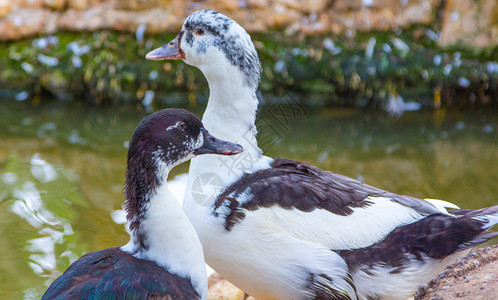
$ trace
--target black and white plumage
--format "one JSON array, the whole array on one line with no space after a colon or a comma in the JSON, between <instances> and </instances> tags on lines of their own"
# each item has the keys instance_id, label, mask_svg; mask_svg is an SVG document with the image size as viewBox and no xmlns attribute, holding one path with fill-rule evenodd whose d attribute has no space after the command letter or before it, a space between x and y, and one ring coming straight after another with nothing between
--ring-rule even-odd
<instances>
[{"instance_id":1,"label":"black and white plumage","mask_svg":"<svg viewBox=\"0 0 498 300\"><path fill-rule=\"evenodd\" d=\"M129 146L124 194L125 198L125 208L131 234L131 240L126 246L86 254L76 261L58 278L51 285L41 299L205 299L207 292L207 280L202 247L193 227L183 212L179 203L168 190L166 181L169 171L177 165L197 155L210 153L228 155L240 153L243 148L239 145L219 140L210 135L197 117L185 110L179 109L167 109L155 113L147 117L139 124L134 133Z\"/></svg>"},{"instance_id":2,"label":"black and white plumage","mask_svg":"<svg viewBox=\"0 0 498 300\"><path fill-rule=\"evenodd\" d=\"M450 214L440 211L428 202L411 197L392 193L369 186L353 179L319 169L304 163L286 159L274 159L269 168L246 174L220 194L215 201L213 212L224 226L226 232L236 232L239 225L244 226L245 217L253 214L253 222L271 222L273 226L290 231L303 241L319 243L325 241L327 235L332 238L325 244L345 261L359 297L406 299L406 290L399 290L398 284L388 281L398 277L398 282L411 286L413 291L422 283L436 275L447 265L466 253L470 248L497 236L497 232L486 232L490 227L498 222L498 206L480 210L453 210ZM404 214L403 210L397 210L395 206L405 207L419 213L417 220L396 226L389 233L377 235L374 227L370 231L369 225L381 227L395 225L378 219L387 218L396 220L395 213ZM353 225L356 220L360 224L356 227L334 228L335 232L327 232L331 229L326 226L330 224L338 224ZM380 215L372 213L378 212L374 206L383 206L387 209L392 209L391 213L380 211ZM384 294L379 284L383 278L387 281ZM363 219L355 220L355 214ZM349 238L361 239L351 242ZM341 221L349 216L351 220ZM257 215L258 209L260 213L259 219Z\"/></svg>"},{"instance_id":3,"label":"black and white plumage","mask_svg":"<svg viewBox=\"0 0 498 300\"><path fill-rule=\"evenodd\" d=\"M345 216L353 214L355 208L365 208L375 203L367 200L371 197L383 197L428 214L440 212L432 205L412 197L391 193L362 183L356 180L337 174L325 171L305 163L287 159L273 159L270 168L260 170L253 173L244 174L236 183L227 187L218 197L214 205L215 211L228 204L231 212L225 219L227 231L246 216L243 211L254 211L263 207L270 207L275 205L288 210L294 209L305 212L310 212L316 209L321 209L336 215ZM237 201L244 194L245 198L250 197L250 201ZM299 201L295 201L296 195L300 195ZM239 203L234 206L233 201Z\"/></svg>"},{"instance_id":4,"label":"black and white plumage","mask_svg":"<svg viewBox=\"0 0 498 300\"><path fill-rule=\"evenodd\" d=\"M244 146L245 154L238 159L205 156L192 159L184 202L184 210L195 227L203 245L207 263L225 278L258 299L405 299L414 294L417 288L467 252L469 248L495 236L486 230L498 222L498 207L474 211L460 210L453 204L441 200L413 198L381 190L340 175L318 169L305 163L263 156L256 142L255 118L258 102L254 85L259 79L259 72L247 72L247 62L252 63L251 70L259 70L259 64L251 38L236 22L212 10L201 10L188 17L175 41L148 54L149 59L179 59L200 69L208 80L211 94L202 120L213 133L225 139L236 141ZM209 201L199 202L192 192L196 179L206 174L214 175L224 182L224 187ZM228 129L222 124L227 121L234 125ZM450 214L445 208L456 208Z\"/></svg>"}]
</instances>

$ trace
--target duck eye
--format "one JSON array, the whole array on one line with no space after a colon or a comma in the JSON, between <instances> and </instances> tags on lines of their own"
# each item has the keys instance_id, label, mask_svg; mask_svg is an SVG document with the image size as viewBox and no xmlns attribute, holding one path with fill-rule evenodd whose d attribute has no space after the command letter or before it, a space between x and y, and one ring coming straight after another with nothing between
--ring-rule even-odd
<instances>
[{"instance_id":1,"label":"duck eye","mask_svg":"<svg viewBox=\"0 0 498 300\"><path fill-rule=\"evenodd\" d=\"M204 35L205 32L204 29L200 28L198 28L195 33L198 35Z\"/></svg>"},{"instance_id":2,"label":"duck eye","mask_svg":"<svg viewBox=\"0 0 498 300\"><path fill-rule=\"evenodd\" d=\"M179 122L177 126L178 129L184 130L186 128L186 124L183 122Z\"/></svg>"}]
</instances>

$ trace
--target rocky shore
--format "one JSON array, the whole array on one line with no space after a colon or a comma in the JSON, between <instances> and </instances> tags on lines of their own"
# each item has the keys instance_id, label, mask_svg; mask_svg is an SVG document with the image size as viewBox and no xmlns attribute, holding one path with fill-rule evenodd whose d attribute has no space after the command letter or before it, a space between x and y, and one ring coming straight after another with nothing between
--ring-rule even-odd
<instances>
[{"instance_id":1,"label":"rocky shore","mask_svg":"<svg viewBox=\"0 0 498 300\"><path fill-rule=\"evenodd\" d=\"M498 292L498 245L477 249L456 263L449 267L439 275L420 288L415 295L415 300L429 300L472 299L493 300L497 298Z\"/></svg>"},{"instance_id":2,"label":"rocky shore","mask_svg":"<svg viewBox=\"0 0 498 300\"><path fill-rule=\"evenodd\" d=\"M147 32L153 34L178 31L186 16L198 9L211 8L227 14L238 22L251 33L282 30L289 35L301 34L308 35L331 33L335 35L345 35L360 31L392 31L418 24L440 23L441 32L435 36L439 45L450 45L460 42L477 47L496 46L498 39L498 4L492 0L475 1L471 0L446 1L440 0L358 0L206 0L194 1L172 0L0 0L0 41L15 40L38 35L51 34L61 31L87 31L112 30L134 32L141 26L146 26Z\"/></svg>"}]
</instances>

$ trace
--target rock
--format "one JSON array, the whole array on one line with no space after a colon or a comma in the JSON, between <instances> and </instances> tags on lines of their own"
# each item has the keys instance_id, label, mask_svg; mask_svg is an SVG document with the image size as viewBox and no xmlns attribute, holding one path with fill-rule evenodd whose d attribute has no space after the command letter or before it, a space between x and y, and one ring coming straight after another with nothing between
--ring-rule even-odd
<instances>
[{"instance_id":1,"label":"rock","mask_svg":"<svg viewBox=\"0 0 498 300\"><path fill-rule=\"evenodd\" d=\"M477 249L454 264L450 266L438 276L427 283L420 287L415 296L415 300L419 300L436 299L440 300L460 298L471 299L486 299L493 300L497 298L498 292L498 245Z\"/></svg>"},{"instance_id":2,"label":"rock","mask_svg":"<svg viewBox=\"0 0 498 300\"><path fill-rule=\"evenodd\" d=\"M0 0L0 18L2 18L8 14L10 13L13 8L11 2L10 4L9 0Z\"/></svg>"},{"instance_id":3,"label":"rock","mask_svg":"<svg viewBox=\"0 0 498 300\"><path fill-rule=\"evenodd\" d=\"M343 32L345 28L355 30L385 30L422 22L430 21L437 0L421 1L407 1L406 5L400 4L404 1L388 0L388 5L383 5L378 0L367 2L359 0L209 0L198 2L188 2L180 0L13 0L0 0L0 17L14 14L10 19L18 19L18 16L27 14L12 11L12 7L18 7L20 11L37 8L33 19L40 23L36 26L25 27L16 29L17 23L7 22L0 20L0 30L7 29L10 33L0 33L0 39L18 39L30 35L43 34L48 31L45 24L50 23L51 30L81 30L88 31L108 29L134 32L140 24L147 24L147 33L157 33L165 31L176 32L181 26L185 17L195 10L205 8L212 8L227 13L250 32L261 32L278 29L286 29L286 33L293 34L299 32L306 35ZM50 21L39 20L38 15L50 15ZM57 11L57 15L50 14L51 11Z\"/></svg>"},{"instance_id":4,"label":"rock","mask_svg":"<svg viewBox=\"0 0 498 300\"><path fill-rule=\"evenodd\" d=\"M293 9L288 9L288 7L282 4L278 3L273 3L269 11L265 11L265 16L264 16L266 23L268 27L277 29L285 27L295 23L301 22L302 15L297 11Z\"/></svg>"},{"instance_id":5,"label":"rock","mask_svg":"<svg viewBox=\"0 0 498 300\"><path fill-rule=\"evenodd\" d=\"M298 11L300 10L300 8L301 4L300 4L299 0L279 0L275 1L271 1L271 4L279 4L286 8L291 9Z\"/></svg>"},{"instance_id":6,"label":"rock","mask_svg":"<svg viewBox=\"0 0 498 300\"><path fill-rule=\"evenodd\" d=\"M64 0L44 0L43 3L44 7L51 8L49 9L60 11L58 10L62 10L65 7L66 1Z\"/></svg>"},{"instance_id":7,"label":"rock","mask_svg":"<svg viewBox=\"0 0 498 300\"><path fill-rule=\"evenodd\" d=\"M207 300L256 300L252 297L248 296L242 291L223 278L219 274L215 273L208 278L208 284L209 288L208 291Z\"/></svg>"},{"instance_id":8,"label":"rock","mask_svg":"<svg viewBox=\"0 0 498 300\"><path fill-rule=\"evenodd\" d=\"M262 9L266 8L269 4L269 0L246 0L247 8L253 8Z\"/></svg>"},{"instance_id":9,"label":"rock","mask_svg":"<svg viewBox=\"0 0 498 300\"><path fill-rule=\"evenodd\" d=\"M83 10L89 8L92 3L92 0L67 0L68 4L68 7L74 9L79 10Z\"/></svg>"},{"instance_id":10,"label":"rock","mask_svg":"<svg viewBox=\"0 0 498 300\"><path fill-rule=\"evenodd\" d=\"M480 47L492 47L498 45L498 3L494 0L484 0L480 1L468 0L459 0L457 1L447 1L444 8L441 35L437 43L443 46L452 45L461 42L470 45Z\"/></svg>"},{"instance_id":11,"label":"rock","mask_svg":"<svg viewBox=\"0 0 498 300\"><path fill-rule=\"evenodd\" d=\"M44 5L44 1L46 0L5 0L14 8L42 8Z\"/></svg>"},{"instance_id":12,"label":"rock","mask_svg":"<svg viewBox=\"0 0 498 300\"><path fill-rule=\"evenodd\" d=\"M222 276L215 272L216 273L211 274L208 278L208 286L209 288L215 284L223 280L224 280Z\"/></svg>"},{"instance_id":13,"label":"rock","mask_svg":"<svg viewBox=\"0 0 498 300\"><path fill-rule=\"evenodd\" d=\"M327 8L331 3L331 0L300 0L300 9L302 12L309 13L316 13L321 12Z\"/></svg>"},{"instance_id":14,"label":"rock","mask_svg":"<svg viewBox=\"0 0 498 300\"><path fill-rule=\"evenodd\" d=\"M141 10L158 8L167 6L169 4L175 1L167 0L140 0L136 1L124 0L115 0L116 2L116 8L126 10Z\"/></svg>"},{"instance_id":15,"label":"rock","mask_svg":"<svg viewBox=\"0 0 498 300\"><path fill-rule=\"evenodd\" d=\"M383 30L393 30L413 24L427 24L433 21L433 15L439 4L439 0L419 1L406 1L405 5L403 1L394 0L384 1L386 2L376 1L368 2L370 5L361 5L362 1L357 0L353 1L339 0L341 1L335 1L328 11L328 14L331 19L330 26L340 27L360 31Z\"/></svg>"},{"instance_id":16,"label":"rock","mask_svg":"<svg viewBox=\"0 0 498 300\"><path fill-rule=\"evenodd\" d=\"M302 36L327 33L342 34L346 31L393 30L415 24L427 24L434 21L436 9L441 5L441 0L316 0L213 0L195 1L173 0L0 0L0 40L14 40L58 30L67 30L90 31L107 29L134 32L140 24L147 24L147 33L177 32L186 16L198 9L211 8L218 10L232 17L250 32L264 32L272 30L284 30L285 33L293 35L298 33ZM479 46L492 46L498 39L498 27L496 23L498 5L495 0L461 0L459 1L447 1L444 10L443 28L439 43L443 45L453 44L459 41Z\"/></svg>"},{"instance_id":17,"label":"rock","mask_svg":"<svg viewBox=\"0 0 498 300\"><path fill-rule=\"evenodd\" d=\"M209 7L212 8L216 7L218 10L226 12L231 12L236 11L240 9L239 2L238 0L210 0L209 3Z\"/></svg>"},{"instance_id":18,"label":"rock","mask_svg":"<svg viewBox=\"0 0 498 300\"><path fill-rule=\"evenodd\" d=\"M33 36L39 34L45 34L54 33L57 28L57 15L48 10L32 9L14 9L13 11L3 18L0 22L0 40L8 40L17 39L29 36Z\"/></svg>"},{"instance_id":19,"label":"rock","mask_svg":"<svg viewBox=\"0 0 498 300\"><path fill-rule=\"evenodd\" d=\"M104 29L109 29L121 31L135 32L140 24L146 24L146 33L160 33L166 31L176 32L181 28L184 18L175 14L171 7L167 9L158 8L149 10L137 11L127 11L116 9L110 4L104 4L87 10L81 11L70 9L60 16L59 21L59 27L64 30L79 31L87 30L94 31Z\"/></svg>"}]
</instances>

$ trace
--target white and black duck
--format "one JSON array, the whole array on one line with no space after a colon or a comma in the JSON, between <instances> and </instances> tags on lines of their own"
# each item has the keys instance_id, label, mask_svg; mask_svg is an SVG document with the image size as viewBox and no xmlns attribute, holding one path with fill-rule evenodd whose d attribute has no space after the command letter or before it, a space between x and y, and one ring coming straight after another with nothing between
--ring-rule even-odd
<instances>
[{"instance_id":1,"label":"white and black duck","mask_svg":"<svg viewBox=\"0 0 498 300\"><path fill-rule=\"evenodd\" d=\"M242 146L219 140L210 135L197 117L185 110L179 109L167 109L155 113L147 117L139 124L134 133L129 145L124 193L126 210L131 239L127 245L86 254L70 265L66 271L50 285L42 299L205 299L207 292L207 278L202 247L194 228L185 215L179 203L168 190L167 183L168 172L177 165L188 160L196 155L208 153L230 155L242 152Z\"/></svg>"},{"instance_id":2,"label":"white and black duck","mask_svg":"<svg viewBox=\"0 0 498 300\"><path fill-rule=\"evenodd\" d=\"M239 157L225 158L209 155L193 159L190 166L188 183L184 201L184 210L196 229L202 242L207 263L228 280L258 299L405 299L414 294L418 286L439 273L448 265L467 253L470 248L498 235L487 230L498 222L498 206L477 210L453 210L449 214L445 208L458 208L452 204L442 200L420 199L388 192L362 183L350 178L322 170L302 162L263 156L257 144L255 121L258 103L256 92L260 77L260 62L250 37L244 29L233 20L213 10L202 10L194 13L186 19L180 32L173 41L147 54L148 60L179 59L200 69L208 81L211 95L202 120L213 134L227 140L236 141L244 147L245 153ZM199 179L209 175L223 182L221 191L200 201L197 191Z\"/></svg>"}]
</instances>

